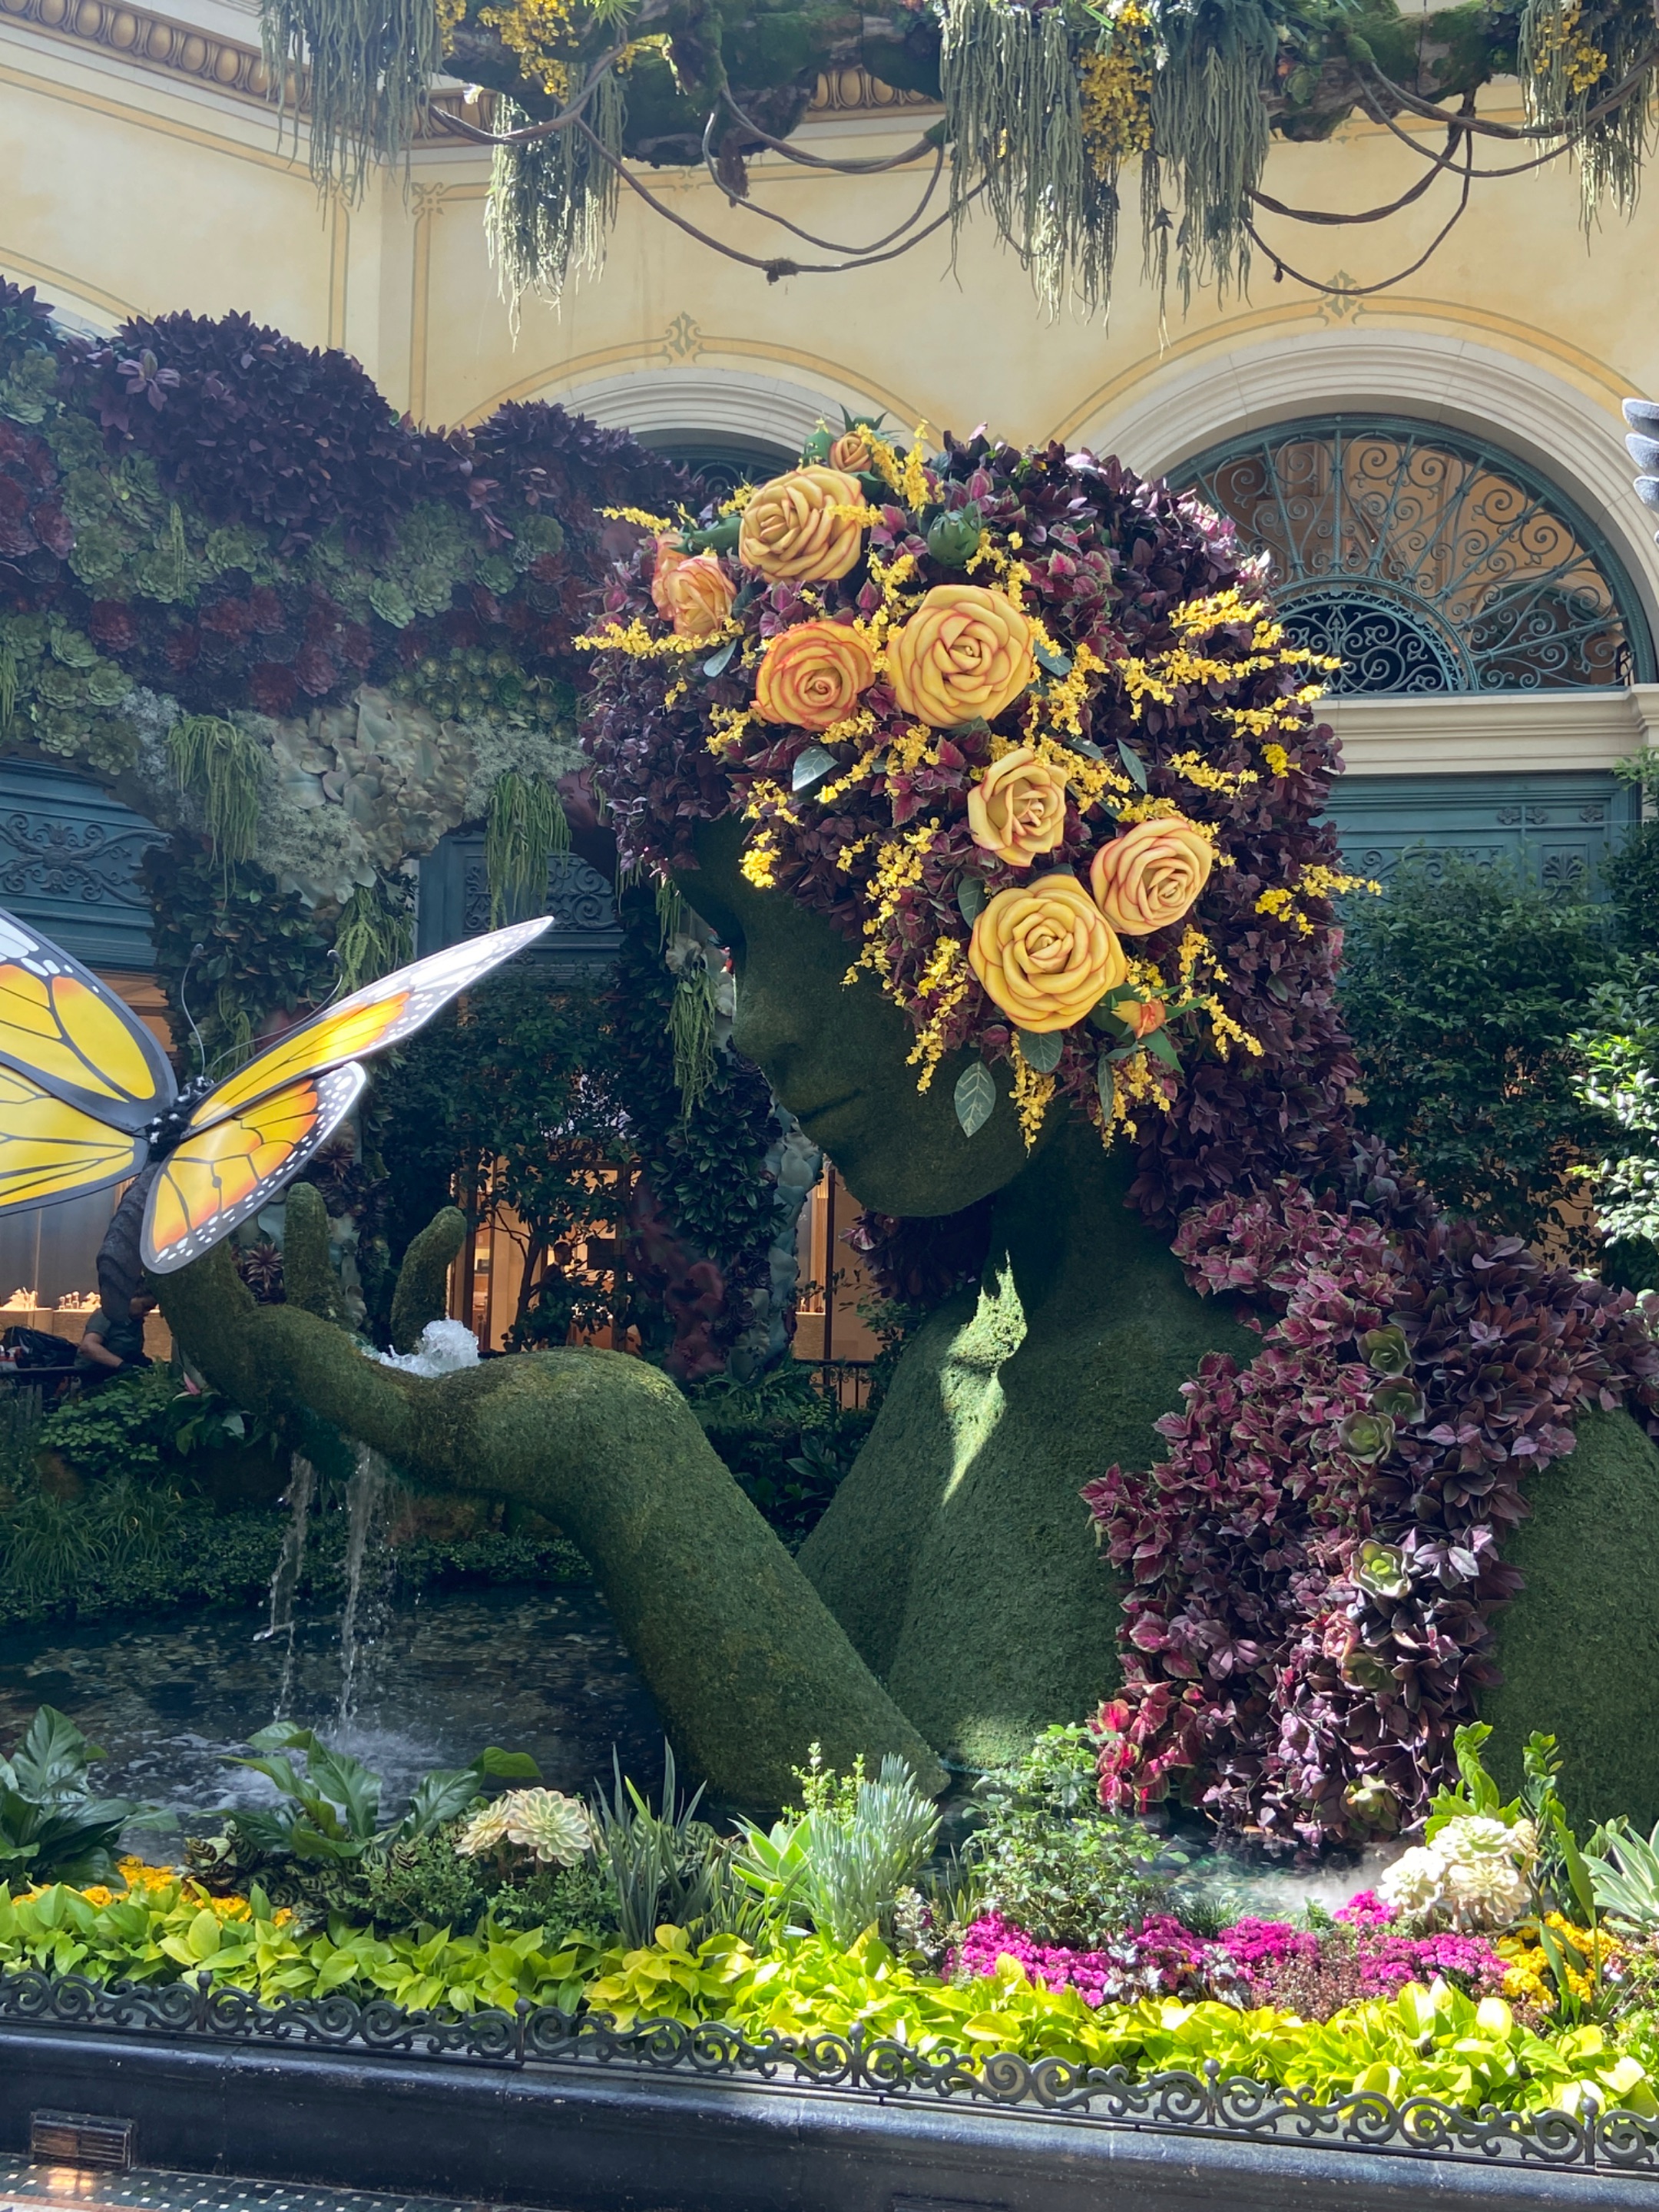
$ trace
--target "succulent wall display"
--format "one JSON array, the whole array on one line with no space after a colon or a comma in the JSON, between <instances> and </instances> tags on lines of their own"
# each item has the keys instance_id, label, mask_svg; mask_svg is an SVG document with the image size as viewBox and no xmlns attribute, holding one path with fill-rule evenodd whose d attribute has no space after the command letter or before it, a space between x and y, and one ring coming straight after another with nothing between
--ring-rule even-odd
<instances>
[{"instance_id":1,"label":"succulent wall display","mask_svg":"<svg viewBox=\"0 0 1659 2212\"><path fill-rule=\"evenodd\" d=\"M1255 244L1285 273L1302 278L1256 225L1377 220L1421 198L1438 179L1455 222L1477 180L1576 154L1589 211L1606 197L1627 211L1639 176L1659 48L1650 10L1629 0L1465 0L1426 19L1382 0L898 0L859 13L819 0L780 6L737 0L403 0L368 15L343 0L264 0L264 41L274 78L307 83L314 166L357 190L371 160L401 156L440 70L493 94L490 125L441 112L446 127L496 149L489 225L508 285L557 290L572 270L596 267L624 189L663 210L631 163L705 167L732 201L807 241L746 252L672 217L715 250L775 277L871 266L983 206L1052 305L1071 289L1091 309L1109 295L1123 173L1136 162L1148 261L1163 279L1174 260L1182 285L1243 280ZM851 174L903 161L830 161L791 145L822 73L853 66L943 106L908 156L931 176L909 221L869 247L819 240L750 198L746 161L764 150ZM1260 189L1271 138L1325 139L1352 115L1389 122L1420 157L1422 170L1396 202L1349 217L1288 207ZM1498 76L1519 76L1526 119L1504 125L1475 114L1473 95ZM1443 127L1443 146L1412 125Z\"/></svg>"},{"instance_id":2,"label":"succulent wall display","mask_svg":"<svg viewBox=\"0 0 1659 2212\"><path fill-rule=\"evenodd\" d=\"M215 321L185 314L125 325L106 345L66 334L31 291L0 284L0 747L83 768L173 835L150 864L164 980L176 994L192 944L208 947L197 993L215 1043L241 1042L315 994L332 947L352 982L393 966L410 949L408 865L460 823L485 818L501 793L543 794L491 848L495 871L515 873L518 844L553 807L552 786L573 764L575 660L568 649L586 580L601 562L610 506L673 486L677 473L630 441L544 405L508 405L473 432L428 433L398 417L358 366L342 354L310 350L237 314Z\"/></svg>"}]
</instances>

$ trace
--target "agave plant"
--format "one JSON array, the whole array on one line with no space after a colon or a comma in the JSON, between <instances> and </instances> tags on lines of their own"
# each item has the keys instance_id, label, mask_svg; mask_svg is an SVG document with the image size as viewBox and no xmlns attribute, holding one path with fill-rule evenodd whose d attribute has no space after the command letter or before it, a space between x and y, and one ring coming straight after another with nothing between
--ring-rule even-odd
<instances>
[{"instance_id":1,"label":"agave plant","mask_svg":"<svg viewBox=\"0 0 1659 2212\"><path fill-rule=\"evenodd\" d=\"M67 1717L48 1705L38 1708L17 1750L9 1760L0 1757L0 1876L21 1875L31 1882L61 1881L78 1886L119 1880L114 1853L122 1827L145 1808L132 1802L94 1797L87 1774L91 1763L106 1756Z\"/></svg>"},{"instance_id":2,"label":"agave plant","mask_svg":"<svg viewBox=\"0 0 1659 2212\"><path fill-rule=\"evenodd\" d=\"M769 1832L744 1823L734 1870L763 1899L769 1918L790 1920L802 1914L811 1926L844 1948L890 1911L901 1890L917 1875L933 1849L940 1816L902 1758L889 1753L873 1782L856 1770L853 1784L821 1788L804 1811L778 1821Z\"/></svg>"},{"instance_id":3,"label":"agave plant","mask_svg":"<svg viewBox=\"0 0 1659 2212\"><path fill-rule=\"evenodd\" d=\"M1659 1823L1646 1839L1632 1828L1627 1819L1622 1815L1608 1822L1592 1838L1583 1855L1598 1905L1649 1933L1659 1928Z\"/></svg>"}]
</instances>

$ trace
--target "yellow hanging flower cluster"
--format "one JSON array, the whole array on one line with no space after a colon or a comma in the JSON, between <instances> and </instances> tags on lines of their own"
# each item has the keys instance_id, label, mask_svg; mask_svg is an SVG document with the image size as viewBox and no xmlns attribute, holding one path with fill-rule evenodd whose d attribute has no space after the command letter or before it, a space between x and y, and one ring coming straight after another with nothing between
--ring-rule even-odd
<instances>
[{"instance_id":1,"label":"yellow hanging flower cluster","mask_svg":"<svg viewBox=\"0 0 1659 2212\"><path fill-rule=\"evenodd\" d=\"M522 73L537 82L549 96L563 102L568 96L573 81L569 51L575 43L575 28L570 0L510 0L510 4L498 4L483 9L479 20L484 25L500 31L503 43L518 58Z\"/></svg>"},{"instance_id":2,"label":"yellow hanging flower cluster","mask_svg":"<svg viewBox=\"0 0 1659 2212\"><path fill-rule=\"evenodd\" d=\"M1103 183L1113 182L1124 161L1149 149L1152 143L1152 102L1157 68L1157 30L1152 14L1136 0L1122 0L1111 12L1110 32L1104 43L1084 57L1079 69L1082 134L1096 177Z\"/></svg>"},{"instance_id":3,"label":"yellow hanging flower cluster","mask_svg":"<svg viewBox=\"0 0 1659 2212\"><path fill-rule=\"evenodd\" d=\"M1542 17L1539 24L1533 58L1534 75L1539 79L1563 79L1571 95L1581 95L1595 88L1607 76L1610 58L1583 29L1583 5L1574 4Z\"/></svg>"}]
</instances>

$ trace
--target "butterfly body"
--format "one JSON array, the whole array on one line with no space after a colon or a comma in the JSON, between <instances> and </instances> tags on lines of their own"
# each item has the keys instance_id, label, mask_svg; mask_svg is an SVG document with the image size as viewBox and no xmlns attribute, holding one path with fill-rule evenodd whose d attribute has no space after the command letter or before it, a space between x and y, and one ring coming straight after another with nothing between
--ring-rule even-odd
<instances>
[{"instance_id":1,"label":"butterfly body","mask_svg":"<svg viewBox=\"0 0 1659 2212\"><path fill-rule=\"evenodd\" d=\"M143 1187L140 1257L151 1273L166 1273L191 1263L269 1202L306 1165L354 1108L368 1079L360 1059L387 1049L415 1033L446 1004L551 927L549 916L463 942L370 985L306 1021L219 1082L201 1075L179 1088L158 1041L94 974L16 918L0 911L0 1213L58 1203L139 1176Z\"/></svg>"}]
</instances>

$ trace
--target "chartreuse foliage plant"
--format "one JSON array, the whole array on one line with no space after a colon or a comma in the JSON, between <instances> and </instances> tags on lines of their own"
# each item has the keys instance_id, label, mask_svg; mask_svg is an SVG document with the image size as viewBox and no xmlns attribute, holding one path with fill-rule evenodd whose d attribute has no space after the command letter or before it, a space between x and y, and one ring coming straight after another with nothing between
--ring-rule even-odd
<instances>
[{"instance_id":1,"label":"chartreuse foliage plant","mask_svg":"<svg viewBox=\"0 0 1659 2212\"><path fill-rule=\"evenodd\" d=\"M529 2002L604 2012L621 2027L654 2019L725 2021L749 2034L831 2033L902 2037L920 2056L947 2045L969 2057L1004 2051L1146 2073L1206 2066L1330 2097L1360 2087L1392 2096L1427 2094L1456 2105L1530 2111L1579 2106L1587 2098L1659 2117L1647 2069L1595 2023L1540 2035L1501 1998L1473 1999L1443 1984L1408 1985L1394 1998L1358 2004L1319 2025L1270 2008L1157 1999L1091 2008L1075 1990L1036 1987L1014 1960L962 1985L941 1982L904 1962L872 1931L845 1948L817 1935L762 1953L731 1933L693 1944L683 1929L665 1924L647 1946L604 1948L578 1933L547 1944L543 1929L508 1932L486 1922L472 1935L422 1928L384 1937L334 1917L325 1930L306 1935L256 1887L247 1898L212 1898L195 1885L129 1862L130 1889L0 1891L0 1966L155 1984L203 1975L271 2002L339 1993L459 2014Z\"/></svg>"}]
</instances>

